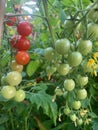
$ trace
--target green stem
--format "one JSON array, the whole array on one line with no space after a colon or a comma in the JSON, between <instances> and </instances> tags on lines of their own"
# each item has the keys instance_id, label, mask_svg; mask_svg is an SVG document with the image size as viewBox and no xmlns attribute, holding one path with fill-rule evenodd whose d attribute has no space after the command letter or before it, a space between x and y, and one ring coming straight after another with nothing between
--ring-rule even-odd
<instances>
[{"instance_id":1,"label":"green stem","mask_svg":"<svg viewBox=\"0 0 98 130\"><path fill-rule=\"evenodd\" d=\"M28 130L28 117L25 117L25 130Z\"/></svg>"},{"instance_id":2,"label":"green stem","mask_svg":"<svg viewBox=\"0 0 98 130\"><path fill-rule=\"evenodd\" d=\"M28 119L32 109L32 106L30 106L30 108L26 117L25 118L25 130L29 130L28 125Z\"/></svg>"},{"instance_id":3,"label":"green stem","mask_svg":"<svg viewBox=\"0 0 98 130\"><path fill-rule=\"evenodd\" d=\"M48 11L48 7L47 0L42 0L43 2L43 3L45 14L46 19L50 33L52 41L52 44L54 48L55 40L52 29L49 19Z\"/></svg>"},{"instance_id":4,"label":"green stem","mask_svg":"<svg viewBox=\"0 0 98 130\"><path fill-rule=\"evenodd\" d=\"M9 113L11 121L12 130L15 130L14 121L13 120L13 116L11 111L10 109Z\"/></svg>"},{"instance_id":5,"label":"green stem","mask_svg":"<svg viewBox=\"0 0 98 130\"><path fill-rule=\"evenodd\" d=\"M45 17L44 16L36 15L29 13L26 13L22 14L13 14L9 15L5 14L5 16L10 17L8 16L13 17L18 16L16 17L21 16L28 16L35 17L39 17L45 19Z\"/></svg>"}]
</instances>

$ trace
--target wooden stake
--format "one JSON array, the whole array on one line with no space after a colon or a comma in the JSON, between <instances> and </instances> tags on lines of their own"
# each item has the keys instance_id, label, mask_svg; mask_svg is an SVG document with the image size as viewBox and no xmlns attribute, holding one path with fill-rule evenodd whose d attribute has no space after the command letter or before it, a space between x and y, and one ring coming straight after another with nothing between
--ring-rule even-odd
<instances>
[{"instance_id":1,"label":"wooden stake","mask_svg":"<svg viewBox=\"0 0 98 130\"><path fill-rule=\"evenodd\" d=\"M3 21L4 17L5 7L6 0L0 0L0 45L1 47L1 42L3 30Z\"/></svg>"}]
</instances>

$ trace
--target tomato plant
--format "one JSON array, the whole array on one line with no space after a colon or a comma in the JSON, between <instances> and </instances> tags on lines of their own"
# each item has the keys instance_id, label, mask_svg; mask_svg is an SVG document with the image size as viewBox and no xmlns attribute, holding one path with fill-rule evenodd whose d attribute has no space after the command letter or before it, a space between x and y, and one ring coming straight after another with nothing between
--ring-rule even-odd
<instances>
[{"instance_id":1,"label":"tomato plant","mask_svg":"<svg viewBox=\"0 0 98 130\"><path fill-rule=\"evenodd\" d=\"M18 64L25 65L29 63L30 59L30 58L29 54L25 51L18 51L15 57L15 59Z\"/></svg>"},{"instance_id":2,"label":"tomato plant","mask_svg":"<svg viewBox=\"0 0 98 130\"><path fill-rule=\"evenodd\" d=\"M3 30L0 29L0 32L2 32L2 40L0 43L0 105L0 120L1 118L0 126L0 130L11 130L49 130L66 130L83 130L81 129L90 130L98 130L98 114L97 110L98 106L98 101L96 97L98 97L98 92L97 94L98 87L98 83L97 79L98 75L98 45L97 47L98 39L98 26L97 11L98 1L92 0L70 0L66 1L56 0L44 0L32 1L22 0L22 3L18 0L13 1L9 0L2 6L1 2L6 0L0 0L0 11L1 9L0 21L2 21L2 17L1 17L4 13L2 10L4 6L6 7L5 14ZM17 21L11 22L10 18L14 18L15 17ZM6 13L13 12L11 17ZM10 21L11 26L5 26Z\"/></svg>"}]
</instances>

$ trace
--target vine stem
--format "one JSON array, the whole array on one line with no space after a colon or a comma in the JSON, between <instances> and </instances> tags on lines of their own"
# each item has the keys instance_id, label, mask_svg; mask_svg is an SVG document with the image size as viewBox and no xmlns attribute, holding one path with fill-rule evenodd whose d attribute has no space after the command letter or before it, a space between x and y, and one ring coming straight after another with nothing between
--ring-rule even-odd
<instances>
[{"instance_id":1,"label":"vine stem","mask_svg":"<svg viewBox=\"0 0 98 130\"><path fill-rule=\"evenodd\" d=\"M43 19L45 19L45 17L44 16L36 15L29 13L26 13L22 14L10 14L12 15L5 14L5 16L10 17L8 16L13 17L18 16L16 17L21 16L28 16L35 17L39 17Z\"/></svg>"},{"instance_id":2,"label":"vine stem","mask_svg":"<svg viewBox=\"0 0 98 130\"><path fill-rule=\"evenodd\" d=\"M12 130L15 130L14 124L13 117L11 110L10 109L9 113L11 120Z\"/></svg>"},{"instance_id":3,"label":"vine stem","mask_svg":"<svg viewBox=\"0 0 98 130\"><path fill-rule=\"evenodd\" d=\"M43 2L43 3L45 14L46 19L50 33L52 41L52 44L54 48L55 40L53 33L52 28L52 27L50 23L48 12L48 7L47 0L42 0Z\"/></svg>"}]
</instances>

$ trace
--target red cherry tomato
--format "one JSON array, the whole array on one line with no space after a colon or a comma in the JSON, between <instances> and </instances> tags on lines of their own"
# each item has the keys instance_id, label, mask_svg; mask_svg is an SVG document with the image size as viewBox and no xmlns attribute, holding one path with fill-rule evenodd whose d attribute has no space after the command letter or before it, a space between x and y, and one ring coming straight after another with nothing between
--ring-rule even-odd
<instances>
[{"instance_id":1,"label":"red cherry tomato","mask_svg":"<svg viewBox=\"0 0 98 130\"><path fill-rule=\"evenodd\" d=\"M8 16L3 17L7 20L6 24L9 26L14 26L17 21L17 19L18 18L9 16L13 14L9 13L8 12Z\"/></svg>"},{"instance_id":2,"label":"red cherry tomato","mask_svg":"<svg viewBox=\"0 0 98 130\"><path fill-rule=\"evenodd\" d=\"M32 29L29 23L25 21L21 21L21 23L20 21L17 27L17 31L20 35L25 36L27 36L31 34L32 30Z\"/></svg>"},{"instance_id":3,"label":"red cherry tomato","mask_svg":"<svg viewBox=\"0 0 98 130\"><path fill-rule=\"evenodd\" d=\"M13 48L18 49L19 47L19 42L18 42L21 36L17 35L16 35L14 36L13 36L10 42L10 44Z\"/></svg>"},{"instance_id":4,"label":"red cherry tomato","mask_svg":"<svg viewBox=\"0 0 98 130\"><path fill-rule=\"evenodd\" d=\"M29 63L30 59L30 58L29 54L25 51L18 51L15 57L15 59L18 64L25 65Z\"/></svg>"},{"instance_id":5,"label":"red cherry tomato","mask_svg":"<svg viewBox=\"0 0 98 130\"><path fill-rule=\"evenodd\" d=\"M23 37L21 37L18 41L19 47L18 45L18 50L28 50L30 47L30 42L27 38Z\"/></svg>"},{"instance_id":6,"label":"red cherry tomato","mask_svg":"<svg viewBox=\"0 0 98 130\"><path fill-rule=\"evenodd\" d=\"M15 36L11 39L10 43L12 47L18 50L25 50L25 51L29 49L30 47L30 42L27 38L19 36Z\"/></svg>"}]
</instances>

